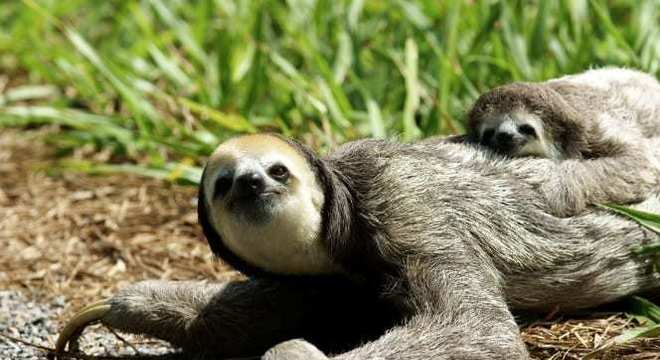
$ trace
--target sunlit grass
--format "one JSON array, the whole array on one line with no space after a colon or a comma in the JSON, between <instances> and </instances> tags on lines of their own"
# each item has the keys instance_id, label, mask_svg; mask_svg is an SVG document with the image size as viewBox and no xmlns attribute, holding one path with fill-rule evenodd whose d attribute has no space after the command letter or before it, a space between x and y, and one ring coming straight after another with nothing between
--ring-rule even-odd
<instances>
[{"instance_id":1,"label":"sunlit grass","mask_svg":"<svg viewBox=\"0 0 660 360\"><path fill-rule=\"evenodd\" d=\"M273 130L298 138L323 151L338 143L365 136L395 136L404 140L463 131L463 114L479 93L493 86L514 80L541 80L602 65L628 65L657 74L660 70L660 24L657 0L583 1L412 1L259 0L251 1L205 0L196 1L164 0L93 2L83 1L26 0L9 2L0 8L0 73L17 80L0 99L0 126L57 123L64 131L54 144L65 150L89 143L113 149L118 159L154 169L189 158L202 159L222 140L239 133Z\"/></svg>"}]
</instances>

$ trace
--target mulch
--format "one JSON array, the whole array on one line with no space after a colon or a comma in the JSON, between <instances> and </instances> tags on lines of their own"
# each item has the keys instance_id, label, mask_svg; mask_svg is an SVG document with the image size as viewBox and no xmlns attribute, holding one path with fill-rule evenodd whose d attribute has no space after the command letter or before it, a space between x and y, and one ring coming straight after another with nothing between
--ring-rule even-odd
<instances>
[{"instance_id":1,"label":"mulch","mask_svg":"<svg viewBox=\"0 0 660 360\"><path fill-rule=\"evenodd\" d=\"M62 322L87 303L109 295L127 284L146 279L218 279L233 275L230 269L212 256L197 224L196 215L196 189L180 186L157 180L122 174L98 176L67 172L53 176L47 172L56 160L52 150L44 140L52 132L48 130L26 131L0 129L0 255L0 289L17 290L29 298L45 301L63 296L67 305L58 320ZM523 337L534 359L578 359L627 329L637 324L622 314L608 313L569 319L555 317L528 325L523 330ZM614 347L599 357L603 359L660 359L660 338L637 341Z\"/></svg>"}]
</instances>

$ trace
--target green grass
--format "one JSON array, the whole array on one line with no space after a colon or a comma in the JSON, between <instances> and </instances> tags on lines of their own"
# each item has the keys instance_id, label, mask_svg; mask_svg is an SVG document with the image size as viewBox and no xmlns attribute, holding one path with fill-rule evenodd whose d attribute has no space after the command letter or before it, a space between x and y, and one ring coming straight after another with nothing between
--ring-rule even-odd
<instances>
[{"instance_id":1,"label":"green grass","mask_svg":"<svg viewBox=\"0 0 660 360\"><path fill-rule=\"evenodd\" d=\"M621 344L637 338L654 337L660 337L660 306L649 301L638 297L633 297L628 300L627 312L635 319L640 326L626 331L622 334L614 338L592 353L586 358L594 358L613 345L617 344ZM660 273L660 214L656 214L627 207L618 205L603 205L602 208L608 209L617 214L630 218L659 235L653 243L639 248L635 250L636 256L649 258L656 272Z\"/></svg>"},{"instance_id":2,"label":"green grass","mask_svg":"<svg viewBox=\"0 0 660 360\"><path fill-rule=\"evenodd\" d=\"M660 214L651 213L619 205L609 204L611 205L601 205L600 207L610 210L615 213L632 219L641 225L659 235L655 242L639 248L635 250L637 256L650 258L653 262L656 272L660 273ZM658 314L660 314L660 309L658 309ZM658 327L660 328L660 323Z\"/></svg>"},{"instance_id":3,"label":"green grass","mask_svg":"<svg viewBox=\"0 0 660 360\"><path fill-rule=\"evenodd\" d=\"M163 0L91 2L84 0L28 0L7 2L0 9L0 73L17 80L0 99L0 126L39 124L61 124L62 132L51 140L64 153L85 144L114 150L114 161L133 162L150 170L166 170L187 159L193 159L193 167L221 141L239 133L274 130L300 139L323 151L338 143L365 136L395 136L404 140L463 131L463 114L478 94L493 86L515 80L541 80L602 65L628 65L656 74L660 73L660 4L657 0L571 1L418 1L256 0L252 1L204 0L195 1Z\"/></svg>"},{"instance_id":4,"label":"green grass","mask_svg":"<svg viewBox=\"0 0 660 360\"><path fill-rule=\"evenodd\" d=\"M598 359L607 350L613 346L623 344L635 339L656 337L660 337L660 307L649 301L639 297L633 296L627 300L628 308L630 315L640 326L625 331L621 334L611 339L592 352L582 359Z\"/></svg>"}]
</instances>

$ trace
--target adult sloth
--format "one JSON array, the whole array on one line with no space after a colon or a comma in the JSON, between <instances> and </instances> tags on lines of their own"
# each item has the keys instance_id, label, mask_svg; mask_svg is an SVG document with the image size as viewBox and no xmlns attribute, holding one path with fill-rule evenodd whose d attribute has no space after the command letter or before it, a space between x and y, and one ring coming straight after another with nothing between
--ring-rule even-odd
<instances>
[{"instance_id":1,"label":"adult sloth","mask_svg":"<svg viewBox=\"0 0 660 360\"><path fill-rule=\"evenodd\" d=\"M260 356L270 359L322 359L328 356L340 359L524 359L528 356L510 309L545 311L558 308L566 311L594 306L642 291L659 292L659 278L648 261L633 255L634 248L654 241L657 236L633 222L594 208L572 218L555 218L539 193L539 187L552 177L557 164L551 160L526 158L503 160L465 144L434 142L409 145L367 139L346 144L326 157L318 157L300 144L274 135L255 135L232 139L219 147L207 163L199 195L199 219L214 253L248 275L250 280L224 283L148 281L128 287L111 298L86 308L65 327L56 347L61 351L89 322L97 320L119 330L158 337L191 352L206 353L215 357ZM660 198L654 194L640 206L648 210L660 211Z\"/></svg>"}]
</instances>

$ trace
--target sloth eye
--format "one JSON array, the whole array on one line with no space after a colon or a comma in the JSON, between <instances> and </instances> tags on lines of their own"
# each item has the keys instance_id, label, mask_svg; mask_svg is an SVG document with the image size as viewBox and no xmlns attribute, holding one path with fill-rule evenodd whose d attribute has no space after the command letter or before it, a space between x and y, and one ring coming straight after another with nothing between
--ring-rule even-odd
<instances>
[{"instance_id":1,"label":"sloth eye","mask_svg":"<svg viewBox=\"0 0 660 360\"><path fill-rule=\"evenodd\" d=\"M213 196L217 198L218 197L226 195L229 191L232 185L232 178L229 176L221 176L219 177L218 177L215 184Z\"/></svg>"},{"instance_id":2,"label":"sloth eye","mask_svg":"<svg viewBox=\"0 0 660 360\"><path fill-rule=\"evenodd\" d=\"M289 179L289 170L283 165L281 164L277 164L272 166L268 169L268 173L271 177L280 182L283 182Z\"/></svg>"},{"instance_id":3,"label":"sloth eye","mask_svg":"<svg viewBox=\"0 0 660 360\"><path fill-rule=\"evenodd\" d=\"M482 143L486 143L490 141L494 134L494 130L492 129L488 129L483 132L481 140L482 140Z\"/></svg>"},{"instance_id":4,"label":"sloth eye","mask_svg":"<svg viewBox=\"0 0 660 360\"><path fill-rule=\"evenodd\" d=\"M523 124L518 127L518 130L521 134L532 137L537 137L536 131L535 130L532 126L527 124Z\"/></svg>"}]
</instances>

